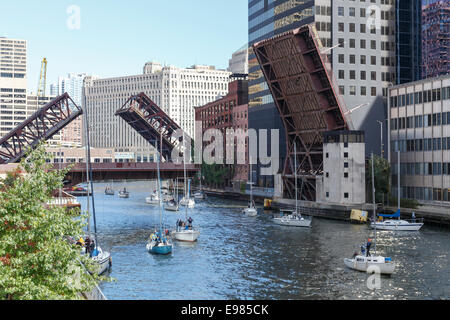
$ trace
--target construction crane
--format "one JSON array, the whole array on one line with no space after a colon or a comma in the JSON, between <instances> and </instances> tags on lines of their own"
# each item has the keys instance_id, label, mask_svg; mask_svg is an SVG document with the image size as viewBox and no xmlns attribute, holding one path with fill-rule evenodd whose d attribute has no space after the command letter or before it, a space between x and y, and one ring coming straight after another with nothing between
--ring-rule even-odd
<instances>
[{"instance_id":1,"label":"construction crane","mask_svg":"<svg viewBox=\"0 0 450 320\"><path fill-rule=\"evenodd\" d=\"M39 97L44 97L45 95L46 85L46 81L47 63L47 59L44 57L41 64L41 68L39 81L37 95Z\"/></svg>"}]
</instances>

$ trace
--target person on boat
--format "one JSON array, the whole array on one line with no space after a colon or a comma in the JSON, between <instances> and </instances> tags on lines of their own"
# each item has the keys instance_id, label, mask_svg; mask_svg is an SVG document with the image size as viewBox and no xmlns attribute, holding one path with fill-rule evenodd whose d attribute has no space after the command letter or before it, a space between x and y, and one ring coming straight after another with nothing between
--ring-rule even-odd
<instances>
[{"instance_id":1,"label":"person on boat","mask_svg":"<svg viewBox=\"0 0 450 320\"><path fill-rule=\"evenodd\" d=\"M193 220L190 216L188 220L188 225L190 229L192 228L192 224Z\"/></svg>"},{"instance_id":2,"label":"person on boat","mask_svg":"<svg viewBox=\"0 0 450 320\"><path fill-rule=\"evenodd\" d=\"M81 237L80 237L78 241L77 240L76 244L82 247L84 247L85 243L84 239Z\"/></svg>"},{"instance_id":3,"label":"person on boat","mask_svg":"<svg viewBox=\"0 0 450 320\"><path fill-rule=\"evenodd\" d=\"M412 223L415 223L415 212L412 212L412 217L411 215L412 219Z\"/></svg>"},{"instance_id":4,"label":"person on boat","mask_svg":"<svg viewBox=\"0 0 450 320\"><path fill-rule=\"evenodd\" d=\"M365 256L365 251L366 251L364 246L362 243L361 248L361 255L364 256Z\"/></svg>"},{"instance_id":5,"label":"person on boat","mask_svg":"<svg viewBox=\"0 0 450 320\"><path fill-rule=\"evenodd\" d=\"M371 239L368 239L368 241L366 247L366 255L367 257L370 256L370 250L372 243Z\"/></svg>"},{"instance_id":6,"label":"person on boat","mask_svg":"<svg viewBox=\"0 0 450 320\"><path fill-rule=\"evenodd\" d=\"M353 260L354 258L355 260L356 256L358 256L358 253L355 251L352 257Z\"/></svg>"}]
</instances>

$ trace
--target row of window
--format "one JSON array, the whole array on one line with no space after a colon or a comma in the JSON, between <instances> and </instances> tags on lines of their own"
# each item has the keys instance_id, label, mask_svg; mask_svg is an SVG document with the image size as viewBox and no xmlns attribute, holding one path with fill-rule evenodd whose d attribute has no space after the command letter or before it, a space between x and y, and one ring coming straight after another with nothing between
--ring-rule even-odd
<instances>
[{"instance_id":1,"label":"row of window","mask_svg":"<svg viewBox=\"0 0 450 320\"><path fill-rule=\"evenodd\" d=\"M408 199L415 199L425 201L450 201L450 189L433 188L423 187L417 187L401 186L401 198ZM393 188L392 195L396 197L397 196L397 192L396 188Z\"/></svg>"},{"instance_id":2,"label":"row of window","mask_svg":"<svg viewBox=\"0 0 450 320\"><path fill-rule=\"evenodd\" d=\"M442 138L430 138L420 139L402 140L392 141L391 148L392 152L412 152L431 151L450 150L450 137L444 137Z\"/></svg>"},{"instance_id":3,"label":"row of window","mask_svg":"<svg viewBox=\"0 0 450 320\"><path fill-rule=\"evenodd\" d=\"M445 112L441 113L438 113L422 115L412 116L399 118L391 119L391 130L397 130L417 128L445 125L450 125L450 112Z\"/></svg>"},{"instance_id":4,"label":"row of window","mask_svg":"<svg viewBox=\"0 0 450 320\"><path fill-rule=\"evenodd\" d=\"M400 163L401 176L405 176L405 175L409 176L444 175L450 175L450 163L434 162L425 162L427 163L419 162L412 162L408 163ZM393 175L397 175L398 170L398 166L393 166Z\"/></svg>"},{"instance_id":5,"label":"row of window","mask_svg":"<svg viewBox=\"0 0 450 320\"><path fill-rule=\"evenodd\" d=\"M390 104L391 108L397 107L401 107L409 105L419 104L438 101L450 99L450 86L448 87L440 88L436 89L432 89L423 91L396 96L390 97Z\"/></svg>"}]
</instances>

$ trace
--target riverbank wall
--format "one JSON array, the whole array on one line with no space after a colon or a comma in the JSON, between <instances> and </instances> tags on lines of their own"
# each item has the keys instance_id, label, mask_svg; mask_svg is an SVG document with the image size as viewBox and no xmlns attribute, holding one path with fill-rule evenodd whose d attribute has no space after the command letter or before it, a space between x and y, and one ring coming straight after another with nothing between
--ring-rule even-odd
<instances>
[{"instance_id":1,"label":"riverbank wall","mask_svg":"<svg viewBox=\"0 0 450 320\"><path fill-rule=\"evenodd\" d=\"M367 211L370 218L373 214L373 204L350 205L304 201L298 201L298 207L303 214L326 219L336 220L350 222L351 211L354 209ZM450 228L450 207L439 207L427 205L428 206L421 206L416 209L401 208L401 219L411 219L413 211L416 218L424 218L424 224L447 228ZM291 209L295 209L295 200L279 198L267 197L253 194L253 197L256 203L264 203L264 199L272 199L270 210ZM247 194L224 190L212 189L203 188L208 196L213 196L235 200L248 201L250 196ZM384 207L378 206L377 212L393 213L398 210L394 207Z\"/></svg>"}]
</instances>

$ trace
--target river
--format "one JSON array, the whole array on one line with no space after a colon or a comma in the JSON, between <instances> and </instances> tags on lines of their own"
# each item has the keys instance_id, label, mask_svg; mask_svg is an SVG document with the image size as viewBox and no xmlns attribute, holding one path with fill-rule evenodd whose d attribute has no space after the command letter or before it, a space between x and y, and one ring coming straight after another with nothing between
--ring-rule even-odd
<instances>
[{"instance_id":1,"label":"river","mask_svg":"<svg viewBox=\"0 0 450 320\"><path fill-rule=\"evenodd\" d=\"M111 252L113 265L110 275L115 281L101 283L100 287L108 299L186 299L190 300L241 299L442 299L450 299L450 231L424 225L420 232L400 232L378 231L377 236L377 252L390 257L396 264L396 272L391 276L381 276L380 289L370 290L367 285L369 275L348 269L343 264L343 257L350 257L368 237L374 237L373 232L366 226L324 219L314 218L310 229L279 226L271 222L272 212L265 212L260 208L258 217L246 217L240 213L247 203L212 197L197 203L195 209L189 211L195 225L200 227L201 233L198 243L190 244L175 242L172 255L160 256L149 254L145 247L148 237L155 225L159 223L159 209L145 203L145 197L149 195L151 182L114 183L116 196L108 196L103 193L107 183L96 183L94 188L98 234L100 246ZM184 217L184 206L178 213L168 211L164 217L168 226L175 226L176 219ZM130 199L120 199L117 194L118 190L125 186L130 192ZM86 209L86 198L79 198L82 208Z\"/></svg>"}]
</instances>

